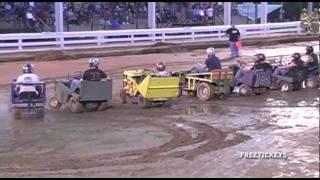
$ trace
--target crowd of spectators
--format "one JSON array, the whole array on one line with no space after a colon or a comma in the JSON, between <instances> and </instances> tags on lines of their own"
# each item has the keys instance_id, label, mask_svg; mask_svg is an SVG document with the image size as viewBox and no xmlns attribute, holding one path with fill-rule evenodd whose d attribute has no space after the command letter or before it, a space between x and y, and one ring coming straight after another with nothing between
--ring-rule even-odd
<instances>
[{"instance_id":1,"label":"crowd of spectators","mask_svg":"<svg viewBox=\"0 0 320 180\"><path fill-rule=\"evenodd\" d=\"M53 26L54 22L54 3L50 2L1 2L0 5L0 14L1 20L7 23L12 23L15 27L33 29L37 27L38 27L41 31L45 25L49 26Z\"/></svg>"},{"instance_id":2,"label":"crowd of spectators","mask_svg":"<svg viewBox=\"0 0 320 180\"><path fill-rule=\"evenodd\" d=\"M79 27L84 26L83 29L90 30L107 30L111 29L115 30L120 29L124 25L136 25L136 28L146 28L148 13L148 2L64 2L64 22L68 32L71 27L75 26ZM4 23L13 24L15 29L30 29L38 31L43 31L46 26L50 31L54 31L54 21L55 17L54 10L54 2L0 2L0 21L1 29L5 29L9 26ZM157 25L162 24L170 26L170 23L183 25L188 24L196 24L207 25L212 23L216 24L217 17L221 19L223 15L223 3L211 2L157 2L156 9L156 18ZM282 14L286 14L283 11L279 12L274 12L270 17L270 21L274 22L285 21ZM236 3L232 3L232 16L239 16ZM139 25L140 22L144 25ZM131 26L130 28L135 28Z\"/></svg>"},{"instance_id":3,"label":"crowd of spectators","mask_svg":"<svg viewBox=\"0 0 320 180\"><path fill-rule=\"evenodd\" d=\"M79 25L81 26L91 24L91 26L95 26L97 23L100 29L109 29L108 26L112 29L120 29L121 25L131 24L135 24L135 21L138 15L138 18L147 18L147 2L100 2L95 3L81 3L77 4L73 3L64 3L64 14L67 25Z\"/></svg>"},{"instance_id":4,"label":"crowd of spectators","mask_svg":"<svg viewBox=\"0 0 320 180\"><path fill-rule=\"evenodd\" d=\"M138 19L147 19L147 2L78 2L64 2L64 22L66 25L67 31L73 26L88 26L92 29L112 29L117 30L123 25L132 25L136 24ZM36 27L42 31L44 26L50 27L54 29L54 2L0 2L0 20L9 23L13 23L15 27L24 28L29 28L33 29ZM161 6L159 2L156 7L156 11L157 23L178 23L181 19L185 19L190 22L199 23L205 20L210 20L216 14L223 12L223 7L220 5L209 3L179 2L164 2ZM183 18L181 18L181 14L183 14Z\"/></svg>"},{"instance_id":5,"label":"crowd of spectators","mask_svg":"<svg viewBox=\"0 0 320 180\"><path fill-rule=\"evenodd\" d=\"M192 2L173 2L171 3L167 2L163 7L157 6L157 22L162 23L178 23L179 20L184 20L188 22L197 23L206 23L208 19L209 20L213 19L214 16L217 16L223 14L223 5L221 4L215 3L209 2L211 3L205 2L196 3ZM184 17L179 19L177 15L178 14L185 14L180 16L180 17Z\"/></svg>"}]
</instances>

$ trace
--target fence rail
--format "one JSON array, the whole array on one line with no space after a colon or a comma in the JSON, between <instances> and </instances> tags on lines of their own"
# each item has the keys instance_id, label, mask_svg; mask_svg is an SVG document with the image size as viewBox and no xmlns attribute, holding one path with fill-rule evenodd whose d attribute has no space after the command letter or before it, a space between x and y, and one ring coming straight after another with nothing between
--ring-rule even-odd
<instances>
[{"instance_id":1,"label":"fence rail","mask_svg":"<svg viewBox=\"0 0 320 180\"><path fill-rule=\"evenodd\" d=\"M156 42L191 42L204 41L225 40L226 38L224 33L230 26L223 25L221 26L206 26L196 27L174 28L147 29L129 30L103 31L64 32L60 33L45 32L41 33L30 33L8 34L0 34L0 53L31 52L39 51L56 50L78 49L91 48L129 46L148 45L153 44ZM278 35L282 33L291 34L299 34L301 30L301 24L299 20L295 22L260 24L238 25L237 26L241 33L241 37L244 38L255 36Z\"/></svg>"}]
</instances>

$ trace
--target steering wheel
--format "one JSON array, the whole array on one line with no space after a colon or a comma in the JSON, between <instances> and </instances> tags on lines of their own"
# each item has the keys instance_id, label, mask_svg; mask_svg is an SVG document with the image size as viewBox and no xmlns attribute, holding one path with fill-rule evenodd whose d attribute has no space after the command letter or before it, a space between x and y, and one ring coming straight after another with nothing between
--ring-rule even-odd
<instances>
[{"instance_id":1,"label":"steering wheel","mask_svg":"<svg viewBox=\"0 0 320 180\"><path fill-rule=\"evenodd\" d=\"M148 75L155 75L156 74L153 70L147 69L143 69L145 74Z\"/></svg>"}]
</instances>

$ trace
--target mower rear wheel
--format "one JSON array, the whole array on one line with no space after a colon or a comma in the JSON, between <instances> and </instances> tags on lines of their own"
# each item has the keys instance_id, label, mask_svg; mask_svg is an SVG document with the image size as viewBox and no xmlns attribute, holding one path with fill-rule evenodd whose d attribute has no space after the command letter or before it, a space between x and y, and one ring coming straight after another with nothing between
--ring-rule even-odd
<instances>
[{"instance_id":1,"label":"mower rear wheel","mask_svg":"<svg viewBox=\"0 0 320 180\"><path fill-rule=\"evenodd\" d=\"M99 103L91 102L90 103L86 103L84 106L87 112L88 111L94 111L98 110L99 106Z\"/></svg>"},{"instance_id":2,"label":"mower rear wheel","mask_svg":"<svg viewBox=\"0 0 320 180\"><path fill-rule=\"evenodd\" d=\"M197 88L197 97L202 101L207 101L213 98L215 93L215 86L204 82L203 82L199 84Z\"/></svg>"},{"instance_id":3,"label":"mower rear wheel","mask_svg":"<svg viewBox=\"0 0 320 180\"><path fill-rule=\"evenodd\" d=\"M15 120L20 120L21 118L21 112L18 108L14 108L13 111L13 116Z\"/></svg>"},{"instance_id":4,"label":"mower rear wheel","mask_svg":"<svg viewBox=\"0 0 320 180\"><path fill-rule=\"evenodd\" d=\"M37 118L43 118L45 114L45 109L42 107L41 107L36 110L37 116Z\"/></svg>"},{"instance_id":5,"label":"mower rear wheel","mask_svg":"<svg viewBox=\"0 0 320 180\"><path fill-rule=\"evenodd\" d=\"M98 108L98 111L105 111L108 107L108 103L106 102L104 102L100 104Z\"/></svg>"},{"instance_id":6,"label":"mower rear wheel","mask_svg":"<svg viewBox=\"0 0 320 180\"><path fill-rule=\"evenodd\" d=\"M305 87L308 88L316 88L317 86L317 81L315 79L309 78L305 81Z\"/></svg>"}]
</instances>

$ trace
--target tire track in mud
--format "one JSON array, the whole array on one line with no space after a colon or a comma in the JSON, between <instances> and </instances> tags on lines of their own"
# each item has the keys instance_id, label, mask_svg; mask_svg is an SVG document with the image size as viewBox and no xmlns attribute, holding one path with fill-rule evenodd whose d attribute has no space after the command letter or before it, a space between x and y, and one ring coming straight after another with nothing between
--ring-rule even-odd
<instances>
[{"instance_id":1,"label":"tire track in mud","mask_svg":"<svg viewBox=\"0 0 320 180\"><path fill-rule=\"evenodd\" d=\"M211 126L199 122L187 121L181 118L177 119L176 118L156 119L151 117L138 120L150 126L155 127L171 135L172 137L169 141L159 146L143 149L132 150L123 152L108 153L99 155L90 155L86 157L62 157L58 155L48 155L38 161L31 157L27 157L22 160L25 164L30 164L31 166L20 168L1 168L0 173L17 174L30 174L27 172L33 172L32 176L37 173L47 173L60 175L65 173L58 172L64 170L83 170L91 168L102 167L133 165L144 163L155 163L161 160L172 158L182 158L186 160L193 160L198 156L209 152L236 145L250 139L249 136L241 134L234 134L235 138L224 141L229 133L234 133L232 132L225 133ZM194 146L200 143L202 144L197 147L192 147L187 150L180 150L178 149L190 146ZM192 137L192 132L196 132L196 136ZM181 127L183 127L190 127L187 129ZM180 127L176 126L180 123Z\"/></svg>"},{"instance_id":2,"label":"tire track in mud","mask_svg":"<svg viewBox=\"0 0 320 180\"><path fill-rule=\"evenodd\" d=\"M187 121L183 119L165 118L167 119L155 120L153 116L148 119L145 118L141 120L144 123L153 127L159 128L172 136L172 139L168 142L161 145L145 149L141 149L122 152L109 153L98 155L92 155L85 157L62 157L58 155L49 155L42 159L36 159L33 157L25 157L22 162L35 166L16 168L1 168L0 170L1 174L9 173L22 173L24 174L28 172L41 173L45 171L44 173L49 172L55 174L61 174L57 171L68 170L72 170L85 169L106 166L121 166L138 164L143 163L154 163L160 160L171 158L182 158L188 160L192 160L202 154L236 145L250 139L250 137L242 134L234 133L235 138L231 140L225 140L228 134L234 132L224 132L203 123ZM121 69L132 68L144 66L153 66L153 64L142 64L123 67L116 69L109 70L109 75L120 75ZM174 125L179 123L192 128L196 132L197 136L192 138L192 133L183 128L178 128ZM177 62L169 62L168 65L188 65L199 61ZM177 151L177 149L198 144L201 143L198 147L195 147L188 150L183 150Z\"/></svg>"}]
</instances>

